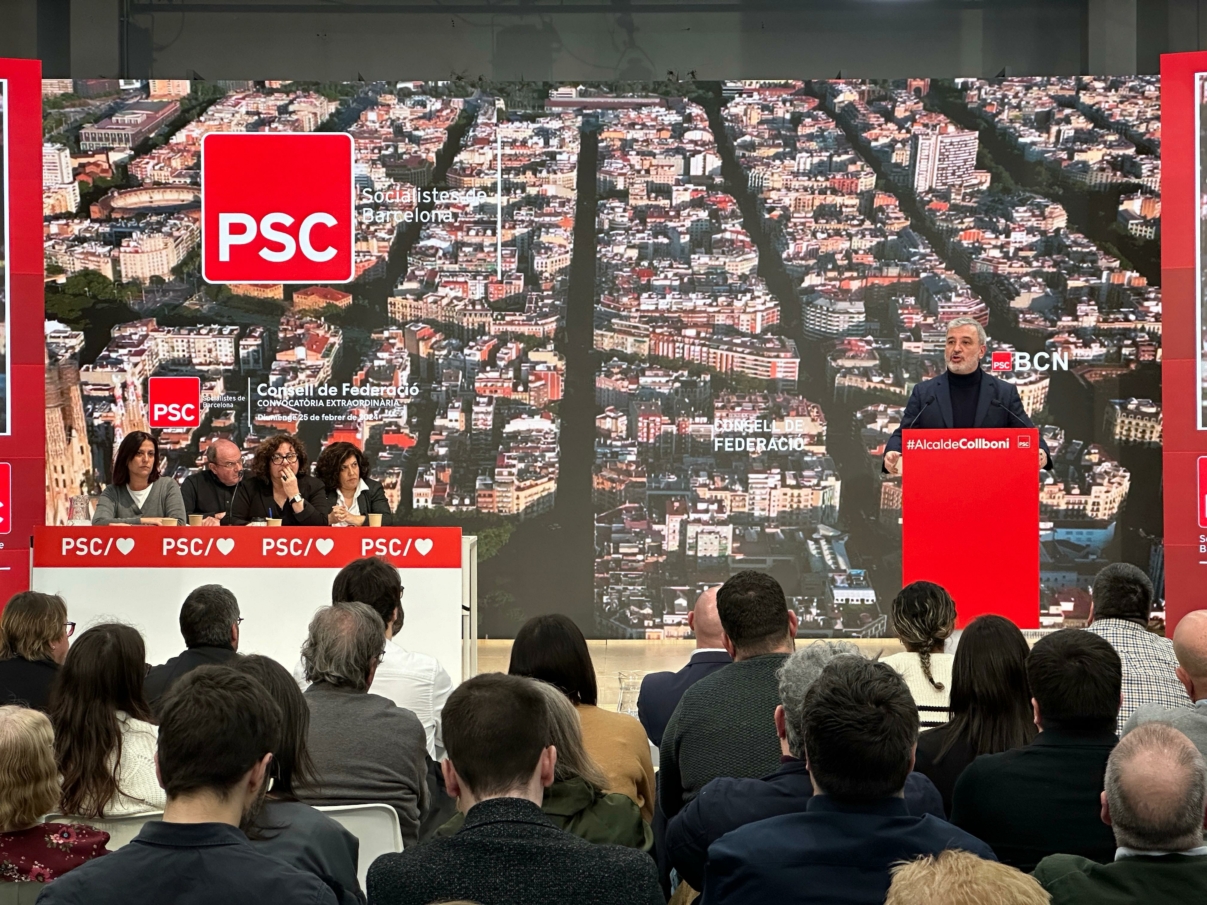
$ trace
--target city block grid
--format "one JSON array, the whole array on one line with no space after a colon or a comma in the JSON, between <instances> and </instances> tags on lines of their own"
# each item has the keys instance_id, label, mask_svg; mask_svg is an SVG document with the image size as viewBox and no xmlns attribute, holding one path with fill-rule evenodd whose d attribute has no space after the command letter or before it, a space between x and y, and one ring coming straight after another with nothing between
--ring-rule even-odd
<instances>
[{"instance_id":1,"label":"city block grid","mask_svg":"<svg viewBox=\"0 0 1207 905\"><path fill-rule=\"evenodd\" d=\"M806 634L888 635L887 607L900 584L900 479L881 474L880 458L915 383L942 372L945 323L969 315L988 328L995 375L1012 382L1054 453L1055 468L1041 476L1041 624L1085 624L1092 575L1107 562L1126 558L1161 580L1158 79L1084 78L612 84L47 81L44 162L47 281L47 522L85 518L124 433L147 428L146 385L151 374L200 375L207 412L200 428L159 433L168 474L182 481L218 437L250 450L275 429L298 430L312 454L334 439L361 444L398 515L408 523L455 524L480 537L480 609L483 634L509 636L534 613L566 611L593 637L686 638L688 608L699 591L746 567L767 570L781 580ZM198 275L200 138L208 132L347 130L355 139L358 200L355 282L342 286L206 285ZM293 396L324 384L355 387L343 410L316 419ZM952 528L983 531L992 550L991 516L974 488ZM408 186L449 188L454 201L418 202Z\"/></svg>"}]
</instances>

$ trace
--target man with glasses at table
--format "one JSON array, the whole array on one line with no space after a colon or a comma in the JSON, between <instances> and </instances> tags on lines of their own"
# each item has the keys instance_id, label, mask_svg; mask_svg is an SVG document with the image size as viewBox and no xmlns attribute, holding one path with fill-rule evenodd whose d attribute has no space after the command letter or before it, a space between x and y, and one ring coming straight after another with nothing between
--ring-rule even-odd
<instances>
[{"instance_id":1,"label":"man with glasses at table","mask_svg":"<svg viewBox=\"0 0 1207 905\"><path fill-rule=\"evenodd\" d=\"M219 439L210 444L206 451L206 465L202 470L186 478L181 487L186 513L190 515L203 515L202 525L213 526L228 524L231 503L242 472L242 463L239 447L229 440Z\"/></svg>"}]
</instances>

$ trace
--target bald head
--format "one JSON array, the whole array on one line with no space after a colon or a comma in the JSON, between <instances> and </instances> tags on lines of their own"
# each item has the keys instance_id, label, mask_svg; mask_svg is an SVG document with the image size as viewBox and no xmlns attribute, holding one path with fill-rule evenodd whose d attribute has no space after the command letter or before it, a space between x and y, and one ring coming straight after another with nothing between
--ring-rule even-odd
<instances>
[{"instance_id":1,"label":"bald head","mask_svg":"<svg viewBox=\"0 0 1207 905\"><path fill-rule=\"evenodd\" d=\"M1183 680L1184 685L1188 678L1198 689L1197 697L1207 697L1207 610L1195 610L1183 617L1179 622L1174 634L1173 643L1174 651L1181 668L1179 678L1183 672L1187 675Z\"/></svg>"},{"instance_id":2,"label":"bald head","mask_svg":"<svg viewBox=\"0 0 1207 905\"><path fill-rule=\"evenodd\" d=\"M1151 722L1134 729L1119 742L1108 759L1103 797L1103 819L1113 827L1117 845L1143 851L1184 851L1202 845L1205 807L1207 803L1207 766L1198 750L1186 736L1166 723Z\"/></svg>"},{"instance_id":3,"label":"bald head","mask_svg":"<svg viewBox=\"0 0 1207 905\"><path fill-rule=\"evenodd\" d=\"M723 631L717 609L717 586L705 590L699 595L689 616L689 625L696 634L696 648L724 648Z\"/></svg>"},{"instance_id":4,"label":"bald head","mask_svg":"<svg viewBox=\"0 0 1207 905\"><path fill-rule=\"evenodd\" d=\"M238 466L241 462L241 453L239 447L234 443L225 439L219 439L210 444L206 451L207 466L211 472L225 484L232 486L239 481L239 471Z\"/></svg>"}]
</instances>

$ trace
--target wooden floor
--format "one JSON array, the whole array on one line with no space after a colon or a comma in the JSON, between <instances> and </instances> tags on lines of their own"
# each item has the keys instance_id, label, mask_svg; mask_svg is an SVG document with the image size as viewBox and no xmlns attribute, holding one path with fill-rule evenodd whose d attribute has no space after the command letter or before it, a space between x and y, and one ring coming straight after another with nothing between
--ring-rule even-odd
<instances>
[{"instance_id":1,"label":"wooden floor","mask_svg":"<svg viewBox=\"0 0 1207 905\"><path fill-rule=\"evenodd\" d=\"M655 641L633 640L596 640L587 642L595 668L599 690L599 705L611 709L618 705L621 673L633 673L635 681L648 672L680 669L687 661L695 645L694 640L673 640ZM478 672L507 672L512 641L507 639L478 640ZM893 654L902 650L900 642L895 639L854 639L854 643L869 656ZM802 639L797 642L798 649L810 641Z\"/></svg>"}]
</instances>

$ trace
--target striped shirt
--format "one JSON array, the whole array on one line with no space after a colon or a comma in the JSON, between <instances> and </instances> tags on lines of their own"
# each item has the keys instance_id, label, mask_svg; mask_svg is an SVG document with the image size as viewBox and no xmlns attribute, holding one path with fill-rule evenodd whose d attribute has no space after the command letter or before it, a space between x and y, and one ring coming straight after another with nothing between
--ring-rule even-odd
<instances>
[{"instance_id":1,"label":"striped shirt","mask_svg":"<svg viewBox=\"0 0 1207 905\"><path fill-rule=\"evenodd\" d=\"M1170 640L1150 632L1143 626L1130 620L1114 618L1096 619L1086 630L1098 635L1112 645L1122 661L1122 703L1118 715L1117 730L1122 733L1123 726L1139 706L1153 704L1166 708L1191 708L1193 703L1176 675L1178 664Z\"/></svg>"},{"instance_id":2,"label":"striped shirt","mask_svg":"<svg viewBox=\"0 0 1207 905\"><path fill-rule=\"evenodd\" d=\"M882 660L898 672L905 681L917 706L922 730L943 725L949 721L949 702L954 654L934 653L930 655L930 668L933 679L944 686L942 691L936 690L927 679L922 668L920 655L912 652L902 652L887 657Z\"/></svg>"}]
</instances>

